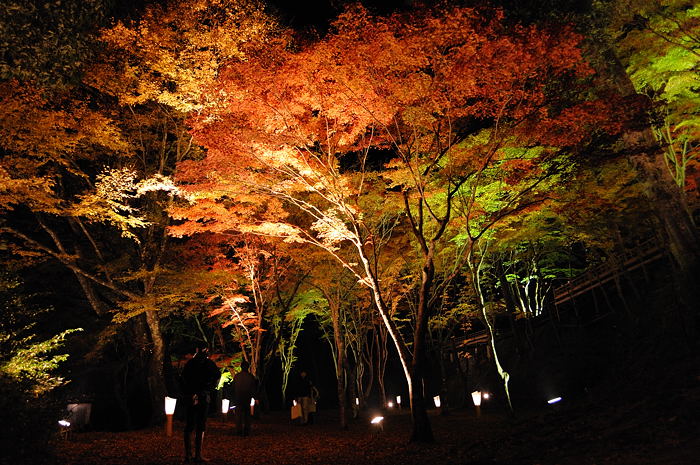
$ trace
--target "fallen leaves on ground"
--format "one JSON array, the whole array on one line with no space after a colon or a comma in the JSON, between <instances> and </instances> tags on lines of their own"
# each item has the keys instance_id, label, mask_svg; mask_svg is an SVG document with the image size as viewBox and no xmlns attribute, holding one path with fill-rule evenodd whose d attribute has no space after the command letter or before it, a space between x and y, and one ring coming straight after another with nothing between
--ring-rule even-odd
<instances>
[{"instance_id":1,"label":"fallen leaves on ground","mask_svg":"<svg viewBox=\"0 0 700 465\"><path fill-rule=\"evenodd\" d=\"M234 424L217 418L210 419L205 437L205 456L211 464L261 465L328 464L416 465L451 464L476 465L619 465L628 464L667 465L696 464L700 455L700 441L695 433L698 426L692 412L697 411L699 395L695 390L693 395L685 399L683 410L668 412L664 402L651 400L646 403L596 409L595 403L572 408L565 407L523 414L514 417L485 408L482 416L477 418L471 409L452 410L448 416L431 412L431 423L437 441L430 444L409 444L410 416L406 410L386 414L383 431L378 430L364 417L352 421L347 431L338 429L335 410L320 411L315 424L304 426L291 425L286 412L271 412L256 420L251 437L243 438L234 435ZM183 458L182 423L176 421L173 437L166 437L163 427L127 432L91 432L75 433L67 440L56 440L55 447L58 463L66 465L129 465L181 463Z\"/></svg>"}]
</instances>

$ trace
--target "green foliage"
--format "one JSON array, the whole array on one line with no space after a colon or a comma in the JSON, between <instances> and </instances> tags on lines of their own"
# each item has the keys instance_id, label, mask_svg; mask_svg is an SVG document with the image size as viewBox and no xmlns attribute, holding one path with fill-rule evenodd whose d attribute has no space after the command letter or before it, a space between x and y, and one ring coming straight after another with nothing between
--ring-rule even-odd
<instances>
[{"instance_id":1,"label":"green foliage","mask_svg":"<svg viewBox=\"0 0 700 465\"><path fill-rule=\"evenodd\" d=\"M51 331L40 326L51 318L52 309L36 305L34 301L35 295L29 294L19 277L11 272L5 271L0 274L0 308L4 309L0 323L0 409L7 420L3 425L3 432L0 436L0 449L2 453L1 463L42 463L49 455L49 440L56 429L56 422L59 410L53 392L55 388L64 384L65 380L55 373L59 365L68 355L57 353L62 347L65 337L79 329L65 331L51 338L41 335Z\"/></svg>"},{"instance_id":2,"label":"green foliage","mask_svg":"<svg viewBox=\"0 0 700 465\"><path fill-rule=\"evenodd\" d=\"M628 72L637 90L650 96L655 102L658 109L658 115L653 122L658 141L665 148L665 159L669 170L679 187L691 191L695 188L694 177L688 174L697 171L696 154L700 139L700 22L700 7L694 2L686 0L674 0L661 2L649 2L630 5L629 11L616 12L624 23L621 28L624 32L618 45L626 62Z\"/></svg>"},{"instance_id":3,"label":"green foliage","mask_svg":"<svg viewBox=\"0 0 700 465\"><path fill-rule=\"evenodd\" d=\"M282 363L282 384L281 389L284 398L286 391L289 375L297 359L296 352L296 342L303 329L304 320L309 314L318 312L320 303L324 300L316 289L309 289L297 294L293 303L287 313L283 315L277 313L272 319L271 324L273 332L277 341L276 351Z\"/></svg>"},{"instance_id":4,"label":"green foliage","mask_svg":"<svg viewBox=\"0 0 700 465\"><path fill-rule=\"evenodd\" d=\"M0 277L0 299L5 309L4 317L0 323L0 374L12 380L24 391L37 396L48 392L64 384L64 379L54 374L60 363L67 359L68 354L55 354L63 346L66 336L82 329L67 330L45 340L38 340L35 321L50 310L36 307L31 304L28 297L22 294L21 281L6 274Z\"/></svg>"},{"instance_id":5,"label":"green foliage","mask_svg":"<svg viewBox=\"0 0 700 465\"><path fill-rule=\"evenodd\" d=\"M74 329L65 331L45 341L35 342L33 334L13 342L12 337L17 335L5 334L0 334L0 343L10 346L14 345L18 347L9 359L0 365L0 371L20 383L32 386L33 394L40 395L64 384L64 379L53 374L61 362L67 360L68 354L55 354L55 351L63 346L66 336L83 329ZM26 327L22 329L23 333L29 332L32 327Z\"/></svg>"},{"instance_id":6,"label":"green foliage","mask_svg":"<svg viewBox=\"0 0 700 465\"><path fill-rule=\"evenodd\" d=\"M233 376L230 371L226 368L224 368L223 370L222 368L221 376L218 383L216 388L217 390L221 390L224 386L225 385L231 383L233 380Z\"/></svg>"},{"instance_id":7,"label":"green foliage","mask_svg":"<svg viewBox=\"0 0 700 465\"><path fill-rule=\"evenodd\" d=\"M700 117L695 120L686 120L679 124L672 130L668 119L665 120L663 126L655 128L655 133L659 141L665 143L664 158L667 168L678 186L684 190L686 186L687 173L690 163L697 158L698 150L693 150L693 142L698 143L692 139L690 131L699 132L700 126Z\"/></svg>"},{"instance_id":8,"label":"green foliage","mask_svg":"<svg viewBox=\"0 0 700 465\"><path fill-rule=\"evenodd\" d=\"M693 69L697 64L699 58L686 49L680 47L676 47L667 51L665 54L656 56L642 55L636 55L631 58L629 65L632 71L632 76L634 81L640 89L649 88L659 91L664 89L669 79L677 77L678 73L683 72L684 77L691 77L685 72ZM673 93L669 93L668 96L673 98ZM644 52L650 53L648 49ZM690 82L694 81L690 78ZM695 79L697 83L697 76Z\"/></svg>"},{"instance_id":9,"label":"green foliage","mask_svg":"<svg viewBox=\"0 0 700 465\"><path fill-rule=\"evenodd\" d=\"M294 302L286 316L285 319L288 323L301 322L310 314L318 314L323 313L323 309L327 307L327 301L317 289L309 288L298 294Z\"/></svg>"}]
</instances>

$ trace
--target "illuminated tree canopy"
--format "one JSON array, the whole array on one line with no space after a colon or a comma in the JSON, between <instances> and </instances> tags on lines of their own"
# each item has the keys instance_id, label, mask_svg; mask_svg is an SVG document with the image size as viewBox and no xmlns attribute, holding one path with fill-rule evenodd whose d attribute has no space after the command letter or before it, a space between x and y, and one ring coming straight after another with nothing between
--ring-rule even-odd
<instances>
[{"instance_id":1,"label":"illuminated tree canopy","mask_svg":"<svg viewBox=\"0 0 700 465\"><path fill-rule=\"evenodd\" d=\"M436 360L446 386L444 359L476 327L484 329L508 405L515 364L505 361L498 345L497 322L508 320L521 351L534 350L530 324L553 315L555 286L614 255L625 244L653 240L670 254L683 321L692 326L700 248L697 229L698 191L700 8L688 0L595 2L585 12L555 11L528 16L506 2L455 2L390 9L343 2L338 15L313 32L285 24L284 7L256 0L170 0L117 7L108 2L49 4L11 1L0 8L0 52L0 252L13 274L43 273L69 280L80 305L64 310L93 328L76 334L58 324L38 343L28 339L2 350L0 366L10 379L30 379L27 392L49 392L63 381L52 374L63 357L43 358L66 338L87 338L92 361L115 357L124 373L138 372L146 388L151 421L160 421L162 396L173 390L171 359L182 361L185 345L200 339L212 345L225 381L244 359L261 381L278 369L284 401L301 344L312 326L331 355L342 429L374 395L386 402L384 379L389 360L397 360L410 400L413 442L434 440L427 412L431 395L423 389ZM39 320L43 313L17 299L13 310ZM1 337L20 340L24 326L8 325ZM42 370L23 358L29 350L47 363ZM6 285L4 294L27 294L22 285ZM55 9L51 21L36 13L39 8Z\"/></svg>"}]
</instances>

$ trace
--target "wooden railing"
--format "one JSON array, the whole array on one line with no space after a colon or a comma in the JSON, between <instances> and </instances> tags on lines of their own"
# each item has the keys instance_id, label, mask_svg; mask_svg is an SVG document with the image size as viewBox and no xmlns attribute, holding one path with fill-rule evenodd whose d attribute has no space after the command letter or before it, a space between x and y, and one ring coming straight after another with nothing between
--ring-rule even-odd
<instances>
[{"instance_id":1,"label":"wooden railing","mask_svg":"<svg viewBox=\"0 0 700 465\"><path fill-rule=\"evenodd\" d=\"M609 256L607 260L564 284L554 289L554 299L555 305L559 305L617 278L622 274L644 266L663 257L665 252L663 248L659 246L656 239L646 241L631 251Z\"/></svg>"},{"instance_id":2,"label":"wooden railing","mask_svg":"<svg viewBox=\"0 0 700 465\"><path fill-rule=\"evenodd\" d=\"M637 269L662 258L666 250L658 245L658 240L650 239L640 244L634 249L609 256L606 261L590 269L578 276L555 288L553 292L555 305L559 305L592 290L617 278L624 273ZM468 333L467 337L459 343L459 347L464 348L490 342L490 337L487 329Z\"/></svg>"},{"instance_id":3,"label":"wooden railing","mask_svg":"<svg viewBox=\"0 0 700 465\"><path fill-rule=\"evenodd\" d=\"M479 344L484 344L490 342L490 336L488 330L479 330L481 331L472 332L468 333L468 337L467 337L459 342L458 347L460 349L472 346Z\"/></svg>"}]
</instances>

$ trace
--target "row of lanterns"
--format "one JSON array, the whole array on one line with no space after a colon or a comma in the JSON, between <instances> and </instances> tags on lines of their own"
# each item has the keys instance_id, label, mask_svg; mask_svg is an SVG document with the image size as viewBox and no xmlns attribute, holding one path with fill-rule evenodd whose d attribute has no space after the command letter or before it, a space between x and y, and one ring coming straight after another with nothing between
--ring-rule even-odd
<instances>
[{"instance_id":1,"label":"row of lanterns","mask_svg":"<svg viewBox=\"0 0 700 465\"><path fill-rule=\"evenodd\" d=\"M472 400L475 407L480 407L482 400L488 400L490 395L486 392L482 393L481 391L475 391L471 393ZM441 397L438 395L433 397L433 401L436 408L441 408ZM400 408L401 404L401 396L397 394L396 399L396 403ZM387 401L387 408L394 408L394 402L392 401ZM356 405L359 405L359 398L355 398Z\"/></svg>"},{"instance_id":2,"label":"row of lanterns","mask_svg":"<svg viewBox=\"0 0 700 465\"><path fill-rule=\"evenodd\" d=\"M166 429L166 434L172 437L173 421L173 417L176 409L177 399L170 397L165 397ZM488 392L472 391L471 397L476 410L476 415L480 417L480 407L483 400L488 400L490 396ZM222 399L221 408L222 414L227 415L230 409L230 399ZM67 432L71 426L71 422L65 419L58 421L61 430ZM382 416L376 416L370 421L374 425L380 427L384 417ZM441 399L439 395L433 397L433 401L436 408L441 408ZM546 402L551 405L561 401L562 397L554 397ZM250 407L252 416L254 413L254 409L256 402L254 398L251 398ZM396 403L400 409L402 400L401 395L396 395ZM390 401L386 403L388 408L394 408L394 403ZM359 398L355 398L355 403L358 407L360 403ZM294 401L295 406L297 401Z\"/></svg>"},{"instance_id":3,"label":"row of lanterns","mask_svg":"<svg viewBox=\"0 0 700 465\"><path fill-rule=\"evenodd\" d=\"M172 437L172 432L173 418L176 406L177 399L169 397L165 397L166 429L166 434ZM483 400L488 400L490 396L488 392L474 391L470 394L475 408L477 417L480 416L480 407ZM221 410L225 416L230 410L230 399L222 399ZM376 416L371 419L371 424L381 428L382 423L384 416ZM441 399L439 395L432 398L436 408L441 408ZM254 413L255 399L251 397L250 407L252 416ZM548 401L549 405L561 401L561 396ZM402 399L400 395L396 395L396 403L400 408ZM387 408L393 408L394 404L391 400L387 404ZM359 398L355 398L356 405L359 406ZM293 402L296 406L296 401Z\"/></svg>"},{"instance_id":4,"label":"row of lanterns","mask_svg":"<svg viewBox=\"0 0 700 465\"><path fill-rule=\"evenodd\" d=\"M175 411L177 402L177 398L165 397L166 430L167 436L172 436L172 432L173 418ZM225 415L229 413L230 407L230 399L222 399L221 408L221 412ZM256 402L254 398L251 398L250 407L252 416L254 413L254 408Z\"/></svg>"},{"instance_id":5,"label":"row of lanterns","mask_svg":"<svg viewBox=\"0 0 700 465\"><path fill-rule=\"evenodd\" d=\"M490 396L487 392L482 393L481 391L475 391L471 393L471 397L476 410L477 417L480 416L480 407L483 399L488 400ZM382 421L383 423L384 417L382 416L376 416L371 419L370 423L380 430L383 430ZM441 399L439 395L433 397L433 401L436 408L441 408ZM396 403L400 408L401 404L401 395L396 395ZM393 401L387 401L387 408L393 408L394 405ZM355 402L359 407L359 398L355 398Z\"/></svg>"}]
</instances>

